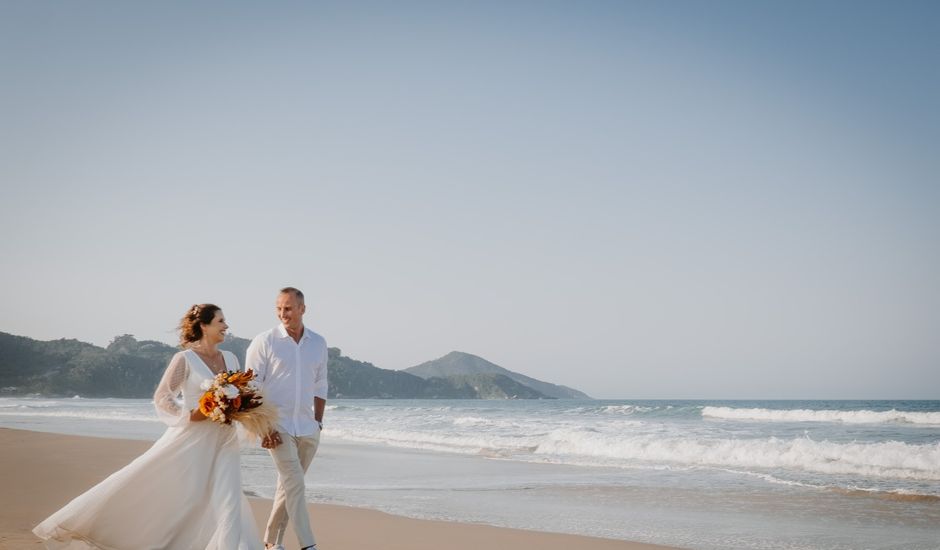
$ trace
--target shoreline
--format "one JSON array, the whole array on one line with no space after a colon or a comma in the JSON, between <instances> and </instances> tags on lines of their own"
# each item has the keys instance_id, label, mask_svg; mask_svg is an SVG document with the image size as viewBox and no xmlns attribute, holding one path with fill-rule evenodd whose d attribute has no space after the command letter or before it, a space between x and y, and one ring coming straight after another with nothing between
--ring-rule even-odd
<instances>
[{"instance_id":1,"label":"shoreline","mask_svg":"<svg viewBox=\"0 0 940 550\"><path fill-rule=\"evenodd\" d=\"M0 504L0 547L25 547L42 548L42 542L30 532L34 526L75 497L140 455L152 445L152 441L99 438L5 428L0 428L0 486L4 487L5 497ZM673 547L611 539L508 528L479 524L408 518L370 509L326 504L308 504L319 545L332 550L358 550L377 547L406 550L468 550L482 548L562 550L573 548L583 550L679 550ZM271 506L271 500L251 497L250 501L260 533ZM289 531L285 544L289 548L297 548L296 540Z\"/></svg>"}]
</instances>

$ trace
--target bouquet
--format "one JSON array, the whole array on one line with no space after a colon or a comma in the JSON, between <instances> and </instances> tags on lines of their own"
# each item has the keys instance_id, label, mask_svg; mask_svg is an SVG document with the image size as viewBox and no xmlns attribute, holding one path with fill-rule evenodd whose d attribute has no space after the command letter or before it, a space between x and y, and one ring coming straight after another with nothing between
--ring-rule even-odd
<instances>
[{"instance_id":1,"label":"bouquet","mask_svg":"<svg viewBox=\"0 0 940 550\"><path fill-rule=\"evenodd\" d=\"M206 391L199 400L199 409L209 420L229 425L234 421L241 423L246 432L253 437L265 437L274 430L278 417L277 409L265 403L253 371L249 369L245 372L235 371L226 371L218 374L211 380L204 381L200 388Z\"/></svg>"}]
</instances>

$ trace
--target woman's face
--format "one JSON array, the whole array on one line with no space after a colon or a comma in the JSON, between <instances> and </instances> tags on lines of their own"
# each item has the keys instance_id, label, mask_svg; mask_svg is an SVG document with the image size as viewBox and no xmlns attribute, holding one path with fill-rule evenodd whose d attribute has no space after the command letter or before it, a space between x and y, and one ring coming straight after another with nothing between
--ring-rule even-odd
<instances>
[{"instance_id":1,"label":"woman's face","mask_svg":"<svg viewBox=\"0 0 940 550\"><path fill-rule=\"evenodd\" d=\"M225 338L225 333L228 328L222 310L217 310L213 319L209 324L202 324L203 337L211 343L216 344L223 342Z\"/></svg>"}]
</instances>

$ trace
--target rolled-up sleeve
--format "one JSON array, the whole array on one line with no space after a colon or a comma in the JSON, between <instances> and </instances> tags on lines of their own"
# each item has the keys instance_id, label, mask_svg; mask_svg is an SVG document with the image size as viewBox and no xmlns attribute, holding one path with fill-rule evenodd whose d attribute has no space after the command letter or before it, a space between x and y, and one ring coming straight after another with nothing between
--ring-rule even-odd
<instances>
[{"instance_id":1,"label":"rolled-up sleeve","mask_svg":"<svg viewBox=\"0 0 940 550\"><path fill-rule=\"evenodd\" d=\"M314 385L314 396L326 400L328 393L328 363L329 351L324 340L321 358L317 365L315 372Z\"/></svg>"}]
</instances>

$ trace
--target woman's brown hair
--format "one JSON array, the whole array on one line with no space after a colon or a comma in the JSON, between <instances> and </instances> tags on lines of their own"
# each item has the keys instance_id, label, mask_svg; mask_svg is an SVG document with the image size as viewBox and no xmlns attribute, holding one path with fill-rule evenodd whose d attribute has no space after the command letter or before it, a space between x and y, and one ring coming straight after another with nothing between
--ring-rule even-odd
<instances>
[{"instance_id":1,"label":"woman's brown hair","mask_svg":"<svg viewBox=\"0 0 940 550\"><path fill-rule=\"evenodd\" d=\"M210 324L215 317L215 313L221 309L221 308L213 304L193 304L181 319L178 328L180 335L180 346L186 348L203 337L202 324Z\"/></svg>"}]
</instances>

